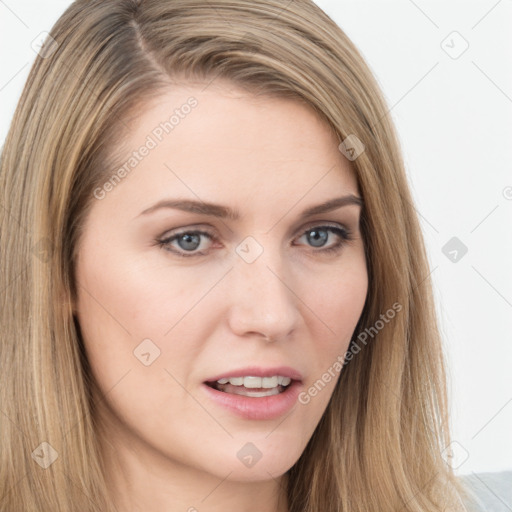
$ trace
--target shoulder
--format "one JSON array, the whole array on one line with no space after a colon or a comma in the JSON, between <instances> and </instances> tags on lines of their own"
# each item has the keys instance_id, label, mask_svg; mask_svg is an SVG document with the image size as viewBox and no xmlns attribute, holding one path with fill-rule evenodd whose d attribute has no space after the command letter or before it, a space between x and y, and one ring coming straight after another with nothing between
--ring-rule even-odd
<instances>
[{"instance_id":1,"label":"shoulder","mask_svg":"<svg viewBox=\"0 0 512 512\"><path fill-rule=\"evenodd\" d=\"M468 512L510 512L512 509L512 471L507 471L483 473L472 473L458 476L459 481L468 492L468 496L463 497L464 504L467 508Z\"/></svg>"}]
</instances>

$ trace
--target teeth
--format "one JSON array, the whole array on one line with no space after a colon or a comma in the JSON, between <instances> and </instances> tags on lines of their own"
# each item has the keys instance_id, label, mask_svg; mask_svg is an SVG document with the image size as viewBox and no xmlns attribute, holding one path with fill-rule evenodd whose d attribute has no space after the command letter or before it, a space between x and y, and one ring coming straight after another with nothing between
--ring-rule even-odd
<instances>
[{"instance_id":1,"label":"teeth","mask_svg":"<svg viewBox=\"0 0 512 512\"><path fill-rule=\"evenodd\" d=\"M271 388L265 391L258 391L252 390L241 386L239 387L234 387L231 392L234 394L251 397L258 397L272 396L276 395L280 393L279 389L277 387Z\"/></svg>"},{"instance_id":2,"label":"teeth","mask_svg":"<svg viewBox=\"0 0 512 512\"><path fill-rule=\"evenodd\" d=\"M222 378L217 381L218 384L225 384L229 383L236 386L243 386L250 389L257 388L264 388L268 389L275 388L279 385L286 386L290 385L291 379L288 377L280 376L264 377L246 376L244 377L240 377Z\"/></svg>"},{"instance_id":3,"label":"teeth","mask_svg":"<svg viewBox=\"0 0 512 512\"><path fill-rule=\"evenodd\" d=\"M285 377L279 376L278 379L278 384L281 385L286 386L290 384L291 380L289 377Z\"/></svg>"},{"instance_id":4,"label":"teeth","mask_svg":"<svg viewBox=\"0 0 512 512\"><path fill-rule=\"evenodd\" d=\"M243 377L243 386L246 388L261 388L263 387L262 378L260 377L246 376L248 377ZM270 387L274 387L276 386L272 386Z\"/></svg>"},{"instance_id":5,"label":"teeth","mask_svg":"<svg viewBox=\"0 0 512 512\"><path fill-rule=\"evenodd\" d=\"M278 376L274 376L272 377L265 377L261 379L261 387L264 388L272 388L277 387L278 383Z\"/></svg>"}]
</instances>

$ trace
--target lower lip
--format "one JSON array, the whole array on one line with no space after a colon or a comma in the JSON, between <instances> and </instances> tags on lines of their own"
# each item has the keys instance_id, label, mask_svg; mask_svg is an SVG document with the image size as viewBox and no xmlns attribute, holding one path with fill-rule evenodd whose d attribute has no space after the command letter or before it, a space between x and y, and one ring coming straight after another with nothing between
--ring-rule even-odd
<instances>
[{"instance_id":1,"label":"lower lip","mask_svg":"<svg viewBox=\"0 0 512 512\"><path fill-rule=\"evenodd\" d=\"M282 393L275 395L263 397L251 397L233 394L219 391L203 383L203 387L213 401L229 410L240 417L251 420L269 420L278 418L290 411L297 401L302 385L300 381L293 381Z\"/></svg>"}]
</instances>

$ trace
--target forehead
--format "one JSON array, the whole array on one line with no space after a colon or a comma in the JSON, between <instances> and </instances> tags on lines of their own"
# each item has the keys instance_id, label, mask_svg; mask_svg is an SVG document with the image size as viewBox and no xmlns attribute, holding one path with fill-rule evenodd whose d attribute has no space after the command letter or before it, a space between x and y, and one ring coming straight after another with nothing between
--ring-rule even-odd
<instances>
[{"instance_id":1,"label":"forehead","mask_svg":"<svg viewBox=\"0 0 512 512\"><path fill-rule=\"evenodd\" d=\"M357 194L357 181L350 164L338 150L338 139L324 120L308 104L292 99L253 95L225 82L218 82L210 85L184 84L170 88L145 103L128 121L129 129L116 150L118 155L116 167L109 170L111 176L117 173L123 175L108 196L129 199L133 207L141 208L167 195L193 198L232 204L241 211L252 206L268 208L275 201L291 204L298 201L318 198L325 200L327 194L336 195L336 192Z\"/></svg>"}]
</instances>

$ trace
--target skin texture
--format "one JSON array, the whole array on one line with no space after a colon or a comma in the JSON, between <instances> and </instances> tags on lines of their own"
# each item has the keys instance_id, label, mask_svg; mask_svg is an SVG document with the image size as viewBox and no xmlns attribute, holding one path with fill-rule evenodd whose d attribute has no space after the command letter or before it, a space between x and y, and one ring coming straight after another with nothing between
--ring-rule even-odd
<instances>
[{"instance_id":1,"label":"skin texture","mask_svg":"<svg viewBox=\"0 0 512 512\"><path fill-rule=\"evenodd\" d=\"M288 511L284 495L286 471L298 460L326 408L338 378L332 380L306 405L297 402L289 414L273 420L245 420L213 402L202 387L204 381L228 370L254 365L264 367L287 365L301 372L303 390L307 390L346 350L364 305L368 284L363 242L359 229L360 205L349 205L301 220L302 210L348 193L359 196L357 182L348 162L338 149L338 140L311 108L296 100L255 97L219 79L208 87L182 83L149 102L129 123L131 130L118 152L123 163L171 113L193 95L198 104L118 183L94 203L84 226L77 263L78 296L75 308L92 373L103 396L96 412L111 487L120 511ZM237 221L165 208L139 215L160 200L178 198L215 202L238 210L241 216ZM196 249L177 239L162 248L156 241L180 231L207 230L216 238L201 237ZM250 264L235 249L250 235L264 251ZM236 455L246 443L253 443L262 454L260 461L248 468ZM351 230L352 240L347 241L332 231L321 231L323 246L308 229L326 224ZM134 353L143 340L151 339L142 358L153 362L145 366ZM169 250L185 252L203 252L203 256L181 257ZM320 250L342 242L341 249L330 254Z\"/></svg>"}]
</instances>

